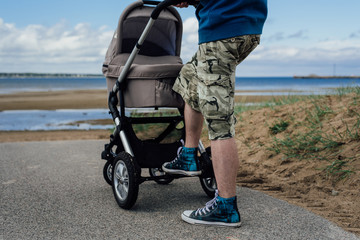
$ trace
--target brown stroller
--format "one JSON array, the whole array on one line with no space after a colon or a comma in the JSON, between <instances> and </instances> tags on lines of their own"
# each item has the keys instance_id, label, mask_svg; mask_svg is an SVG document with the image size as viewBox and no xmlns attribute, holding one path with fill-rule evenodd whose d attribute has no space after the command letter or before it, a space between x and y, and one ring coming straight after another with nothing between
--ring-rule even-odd
<instances>
[{"instance_id":1,"label":"brown stroller","mask_svg":"<svg viewBox=\"0 0 360 240\"><path fill-rule=\"evenodd\" d=\"M106 144L101 156L106 162L103 171L104 178L112 187L115 198L119 206L125 209L130 209L136 202L140 184L145 181L153 180L160 184L167 184L176 179L184 176L169 175L164 173L161 168L162 164L175 158L185 136L184 132L183 101L179 95L172 91L172 86L182 66L180 55L182 34L182 20L177 11L171 6L183 1L177 0L166 0L162 2L152 1L137 1L127 7L120 17L117 29L108 49L102 69L106 78L109 95L108 102L109 108L116 127L110 138L110 143ZM211 163L210 148L205 149L203 144L199 141L199 159L202 172L199 178L202 187L208 196L213 197L216 189L216 183ZM142 124L160 124L165 127L155 136L147 136L139 138L134 128ZM151 108L156 112L162 109L170 109L175 110L176 114L153 116L148 117L143 115L129 114L129 110ZM148 168L150 176L141 176L143 168Z\"/></svg>"}]
</instances>

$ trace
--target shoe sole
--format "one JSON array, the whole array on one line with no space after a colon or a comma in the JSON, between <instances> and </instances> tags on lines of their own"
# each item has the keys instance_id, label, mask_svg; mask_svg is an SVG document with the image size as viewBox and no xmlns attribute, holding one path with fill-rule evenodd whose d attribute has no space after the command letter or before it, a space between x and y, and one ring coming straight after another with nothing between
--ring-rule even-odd
<instances>
[{"instance_id":1,"label":"shoe sole","mask_svg":"<svg viewBox=\"0 0 360 240\"><path fill-rule=\"evenodd\" d=\"M205 225L214 226L231 227L239 227L241 226L241 222L233 223L218 222L214 222L199 220L191 218L183 214L181 216L183 221L184 221L191 224Z\"/></svg>"},{"instance_id":2,"label":"shoe sole","mask_svg":"<svg viewBox=\"0 0 360 240\"><path fill-rule=\"evenodd\" d=\"M197 176L201 175L201 171L188 171L176 169L168 169L163 166L162 165L162 170L167 173L172 174L182 175L189 176Z\"/></svg>"}]
</instances>

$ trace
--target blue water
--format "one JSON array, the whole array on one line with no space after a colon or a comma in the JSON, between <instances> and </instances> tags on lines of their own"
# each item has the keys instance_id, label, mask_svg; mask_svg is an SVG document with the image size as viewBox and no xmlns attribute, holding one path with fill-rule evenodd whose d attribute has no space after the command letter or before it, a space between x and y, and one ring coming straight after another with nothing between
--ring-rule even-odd
<instances>
[{"instance_id":1,"label":"blue water","mask_svg":"<svg viewBox=\"0 0 360 240\"><path fill-rule=\"evenodd\" d=\"M351 85L360 85L360 79L295 79L291 77L238 77L236 80L236 90L252 91L252 92L268 90L269 91L283 90L308 92L321 91L328 88L345 87ZM97 77L95 78L0 78L0 94L4 94L18 92L41 91L75 90L80 89L106 89L106 81L104 77Z\"/></svg>"},{"instance_id":2,"label":"blue water","mask_svg":"<svg viewBox=\"0 0 360 240\"><path fill-rule=\"evenodd\" d=\"M30 131L43 130L69 130L74 129L78 130L101 129L109 129L113 128L113 124L109 125L95 125L84 123L75 124L73 122L96 119L111 119L107 109L78 109L74 110L70 109L61 109L59 110L9 110L0 112L0 131L22 131L26 130Z\"/></svg>"},{"instance_id":3,"label":"blue water","mask_svg":"<svg viewBox=\"0 0 360 240\"><path fill-rule=\"evenodd\" d=\"M28 131L42 130L88 129L110 129L114 125L110 125L72 124L75 122L96 119L111 119L107 109L86 109L68 110L60 109L58 110L30 110L0 111L0 131L30 130ZM330 93L330 89L339 87L360 86L360 79L295 79L291 77L257 77L245 78L236 78L236 85L237 95L286 95L295 94L299 95L320 94ZM45 91L74 90L81 89L106 89L106 79L101 77L99 78L0 78L0 94L6 94L18 92Z\"/></svg>"},{"instance_id":4,"label":"blue water","mask_svg":"<svg viewBox=\"0 0 360 240\"><path fill-rule=\"evenodd\" d=\"M236 78L236 83L235 87L237 91L238 90L253 91L253 92L266 90L270 91L287 90L291 91L316 92L320 92L325 91L331 88L346 87L355 85L360 86L360 79L311 79L297 79L290 77L254 77L248 78L244 77L242 78Z\"/></svg>"},{"instance_id":5,"label":"blue water","mask_svg":"<svg viewBox=\"0 0 360 240\"><path fill-rule=\"evenodd\" d=\"M90 89L106 89L106 82L105 78L101 77L95 78L0 78L0 94L5 94L19 92L49 91L69 90Z\"/></svg>"}]
</instances>

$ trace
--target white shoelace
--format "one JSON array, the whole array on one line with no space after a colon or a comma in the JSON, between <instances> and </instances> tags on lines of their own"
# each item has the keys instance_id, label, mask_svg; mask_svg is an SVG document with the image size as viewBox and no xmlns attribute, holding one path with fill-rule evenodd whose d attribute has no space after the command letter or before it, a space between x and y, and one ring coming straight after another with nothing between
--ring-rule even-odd
<instances>
[{"instance_id":1,"label":"white shoelace","mask_svg":"<svg viewBox=\"0 0 360 240\"><path fill-rule=\"evenodd\" d=\"M205 207L201 208L200 207L197 211L196 209L195 215L200 215L200 216L204 214L204 215L211 211L212 210L217 206L217 202L216 202L218 195L218 190L216 190L215 193L215 197L213 199L206 203Z\"/></svg>"},{"instance_id":2,"label":"white shoelace","mask_svg":"<svg viewBox=\"0 0 360 240\"><path fill-rule=\"evenodd\" d=\"M184 146L184 144L185 144L183 139L180 140L181 144L182 142L182 146L180 146L177 150L177 155L173 161L171 161L171 163L175 163L178 159L178 157L182 151Z\"/></svg>"},{"instance_id":3,"label":"white shoelace","mask_svg":"<svg viewBox=\"0 0 360 240\"><path fill-rule=\"evenodd\" d=\"M183 148L183 146L179 147L177 151L177 155L178 155L182 152Z\"/></svg>"}]
</instances>

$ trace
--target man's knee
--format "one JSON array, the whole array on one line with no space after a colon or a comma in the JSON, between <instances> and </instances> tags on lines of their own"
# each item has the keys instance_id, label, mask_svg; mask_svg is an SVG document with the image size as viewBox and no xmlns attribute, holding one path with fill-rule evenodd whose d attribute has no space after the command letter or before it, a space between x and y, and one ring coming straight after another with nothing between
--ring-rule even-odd
<instances>
[{"instance_id":1,"label":"man's knee","mask_svg":"<svg viewBox=\"0 0 360 240\"><path fill-rule=\"evenodd\" d=\"M236 119L233 115L233 114L224 119L212 119L206 118L205 120L208 130L209 139L212 140L219 140L233 138L235 135L235 127Z\"/></svg>"}]
</instances>

